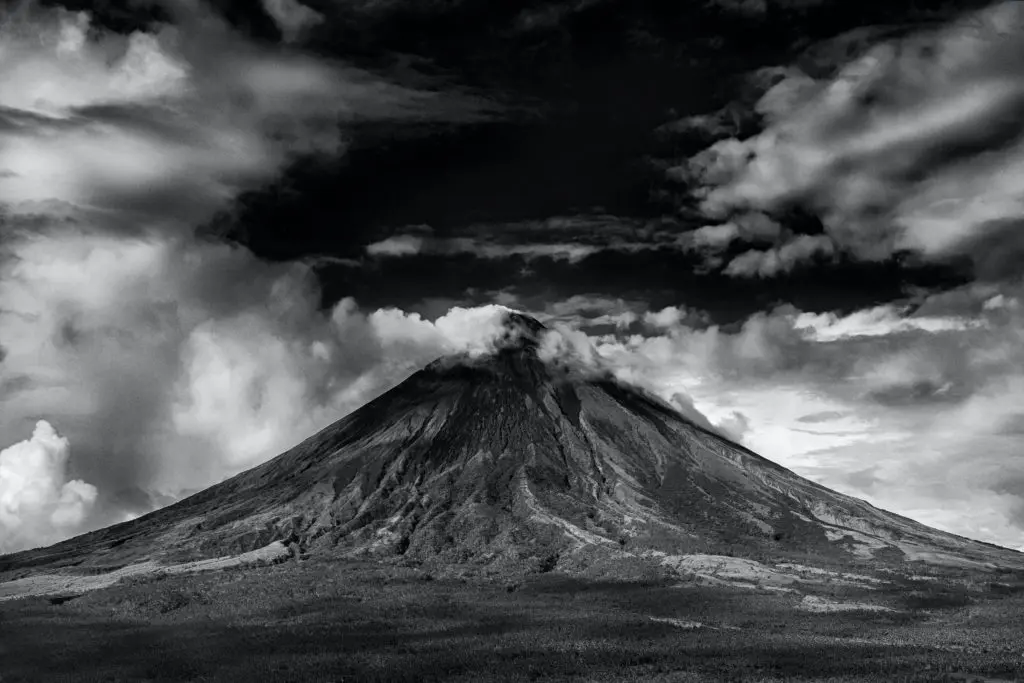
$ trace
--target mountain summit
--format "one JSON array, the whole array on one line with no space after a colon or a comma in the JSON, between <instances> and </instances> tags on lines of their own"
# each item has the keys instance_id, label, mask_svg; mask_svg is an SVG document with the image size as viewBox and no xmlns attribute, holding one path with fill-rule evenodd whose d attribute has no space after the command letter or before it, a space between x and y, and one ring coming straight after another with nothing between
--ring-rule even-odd
<instances>
[{"instance_id":1,"label":"mountain summit","mask_svg":"<svg viewBox=\"0 0 1024 683\"><path fill-rule=\"evenodd\" d=\"M0 570L71 565L110 566L145 560L176 562L247 552L281 540L298 553L387 558L428 566L472 566L519 571L553 569L614 571L692 554L828 558L830 562L900 563L909 560L976 566L1022 565L1019 553L940 532L813 483L695 423L654 397L599 372L580 372L547 353L549 331L535 319L510 311L487 352L439 359L383 395L272 460L152 514L48 547L0 559Z\"/></svg>"}]
</instances>

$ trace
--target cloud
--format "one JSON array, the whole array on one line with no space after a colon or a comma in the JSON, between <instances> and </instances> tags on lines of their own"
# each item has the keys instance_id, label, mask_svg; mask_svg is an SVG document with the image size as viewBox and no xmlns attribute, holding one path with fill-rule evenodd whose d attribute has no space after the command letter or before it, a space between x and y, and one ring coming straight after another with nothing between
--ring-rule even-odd
<instances>
[{"instance_id":1,"label":"cloud","mask_svg":"<svg viewBox=\"0 0 1024 683\"><path fill-rule=\"evenodd\" d=\"M1024 10L1021 3L1007 1L939 28L876 44L833 74L812 77L795 66L756 103L768 126L750 139L722 139L671 172L691 183L706 215L718 217L755 210L772 214L796 205L817 214L836 246L860 259L881 260L900 250L913 251L933 260L968 255L982 274L1002 277L1020 252L1018 218L1024 197L1020 190L1024 155L1024 69ZM754 256L742 265L752 267Z\"/></svg>"},{"instance_id":2,"label":"cloud","mask_svg":"<svg viewBox=\"0 0 1024 683\"><path fill-rule=\"evenodd\" d=\"M314 10L296 0L262 0L263 9L275 20L281 30L285 42L293 42L300 38L303 32L323 21L323 16Z\"/></svg>"},{"instance_id":3,"label":"cloud","mask_svg":"<svg viewBox=\"0 0 1024 683\"><path fill-rule=\"evenodd\" d=\"M308 263L265 263L244 248L197 239L195 229L216 212L229 209L240 192L268 182L299 156L343 154L346 126L364 120L477 120L495 111L486 101L463 93L410 89L340 63L247 41L196 0L169 0L162 4L175 22L121 36L92 24L89 14L31 6L0 26L0 154L4 171L0 184L0 348L0 441L11 444L41 417L56 426L74 447L74 460L52 456L95 490L71 482L59 514L38 515L10 547L46 542L148 511L278 453L376 395L448 346L443 334L416 336L426 321L363 312L348 298L327 312L320 310L320 291ZM37 467L40 486L64 492L65 480Z\"/></svg>"},{"instance_id":4,"label":"cloud","mask_svg":"<svg viewBox=\"0 0 1024 683\"><path fill-rule=\"evenodd\" d=\"M703 254L705 268L719 268L726 259L724 252L738 242L755 243L773 243L773 247L766 249L750 249L733 257L721 272L730 277L759 277L766 278L789 272L800 266L813 262L832 258L835 254L835 246L830 236L801 234L796 235L762 212L746 211L733 216L731 221L721 224L707 225L683 235L680 239L687 249Z\"/></svg>"},{"instance_id":5,"label":"cloud","mask_svg":"<svg viewBox=\"0 0 1024 683\"><path fill-rule=\"evenodd\" d=\"M724 274L735 277L772 277L781 273L788 273L799 265L817 258L833 256L834 252L833 241L826 235L799 235L778 247L767 250L750 250L734 258L724 270Z\"/></svg>"},{"instance_id":6,"label":"cloud","mask_svg":"<svg viewBox=\"0 0 1024 683\"><path fill-rule=\"evenodd\" d=\"M736 239L740 237L741 233L739 226L733 222L724 224L704 226L690 233L693 246L698 249L703 248L717 250L723 249L728 246Z\"/></svg>"},{"instance_id":7,"label":"cloud","mask_svg":"<svg viewBox=\"0 0 1024 683\"><path fill-rule=\"evenodd\" d=\"M701 411L696 408L693 398L683 391L675 391L667 400L669 404L690 421L704 428L714 431L715 427ZM643 382L635 376L620 371L619 377L628 377L635 383Z\"/></svg>"},{"instance_id":8,"label":"cloud","mask_svg":"<svg viewBox=\"0 0 1024 683\"><path fill-rule=\"evenodd\" d=\"M400 232L363 247L368 254L380 258L404 258L425 255L439 256L470 255L480 259L495 260L518 258L526 260L548 259L576 264L594 255L605 252L634 253L664 249L678 250L682 242L679 232L671 224L657 221L643 222L633 219L600 214L585 214L569 216L555 216L542 220L468 225L449 232L445 236L436 235L430 226L418 225L405 227Z\"/></svg>"},{"instance_id":9,"label":"cloud","mask_svg":"<svg viewBox=\"0 0 1024 683\"><path fill-rule=\"evenodd\" d=\"M501 259L520 257L528 261L539 258L546 258L576 263L591 255L604 250L601 246L573 243L537 243L533 244L513 243L498 243L486 239L463 237L440 238L410 234L403 234L390 237L366 246L366 252L372 256L387 258L409 257L423 254L440 255L468 254L483 259Z\"/></svg>"},{"instance_id":10,"label":"cloud","mask_svg":"<svg viewBox=\"0 0 1024 683\"><path fill-rule=\"evenodd\" d=\"M449 342L451 351L467 353L471 356L479 356L494 352L500 343L508 342L515 343L516 338L506 339L506 335L510 328L506 324L506 319L510 309L494 304L474 308L454 307L447 313L435 321L434 328ZM517 334L526 333L521 328L513 327L512 331Z\"/></svg>"},{"instance_id":11,"label":"cloud","mask_svg":"<svg viewBox=\"0 0 1024 683\"><path fill-rule=\"evenodd\" d=\"M648 306L644 302L619 298L612 298L594 294L579 294L564 300L544 304L543 312L538 312L538 318L543 322L556 322L580 328L611 325L618 329L625 329L640 319L640 312Z\"/></svg>"},{"instance_id":12,"label":"cloud","mask_svg":"<svg viewBox=\"0 0 1024 683\"><path fill-rule=\"evenodd\" d=\"M149 213L184 211L184 220L196 220L223 203L234 182L257 180L278 169L283 151L270 143L270 131L261 129L275 113L276 92L254 92L261 64L232 55L229 47L222 56L239 70L237 77L221 81L222 73L196 73L187 53L198 48L169 27L157 34L135 33L128 37L102 33L100 41L88 40L89 15L56 11L43 16L28 30L4 30L5 68L0 78L0 106L37 116L33 126L23 126L0 136L6 166L18 176L0 185L0 195L15 211L21 203L56 198L94 209ZM295 94L314 97L327 82L311 83L306 79L309 89ZM250 108L231 103L231 97L250 99ZM174 202L169 195L190 196L191 202Z\"/></svg>"},{"instance_id":13,"label":"cloud","mask_svg":"<svg viewBox=\"0 0 1024 683\"><path fill-rule=\"evenodd\" d=\"M394 257L418 255L423 251L425 239L417 235L396 235L366 246L366 252L372 256Z\"/></svg>"},{"instance_id":14,"label":"cloud","mask_svg":"<svg viewBox=\"0 0 1024 683\"><path fill-rule=\"evenodd\" d=\"M810 413L797 418L797 422L812 424L833 421L847 416L842 412L838 411L817 411L819 412Z\"/></svg>"},{"instance_id":15,"label":"cloud","mask_svg":"<svg viewBox=\"0 0 1024 683\"><path fill-rule=\"evenodd\" d=\"M543 334L537 356L546 362L552 362L567 366L588 377L594 374L610 372L610 368L606 366L589 337L583 332L562 323L557 323Z\"/></svg>"},{"instance_id":16,"label":"cloud","mask_svg":"<svg viewBox=\"0 0 1024 683\"><path fill-rule=\"evenodd\" d=\"M784 230L778 222L761 212L752 211L736 215L732 220L738 229L740 237L747 241L775 241L784 235Z\"/></svg>"},{"instance_id":17,"label":"cloud","mask_svg":"<svg viewBox=\"0 0 1024 683\"><path fill-rule=\"evenodd\" d=\"M68 480L67 465L70 454L70 445L67 439L60 436L47 421L38 421L30 438L0 450L0 553L45 544L80 529L97 498L97 488L80 480Z\"/></svg>"},{"instance_id":18,"label":"cloud","mask_svg":"<svg viewBox=\"0 0 1024 683\"><path fill-rule=\"evenodd\" d=\"M644 322L649 325L656 327L669 328L679 325L685 316L685 310L678 307L672 306L668 306L656 312L650 311L644 314Z\"/></svg>"},{"instance_id":19,"label":"cloud","mask_svg":"<svg viewBox=\"0 0 1024 683\"><path fill-rule=\"evenodd\" d=\"M658 311L649 311L644 314L643 321L646 325L656 328L669 329L677 328L684 324L691 326L702 326L708 323L708 316L704 312L679 306L667 306Z\"/></svg>"},{"instance_id":20,"label":"cloud","mask_svg":"<svg viewBox=\"0 0 1024 683\"><path fill-rule=\"evenodd\" d=\"M248 43L198 3L176 3L180 25L162 25L153 33L137 31L125 37L90 25L89 14L39 9L6 24L0 31L4 68L0 76L0 110L11 124L0 127L0 151L7 176L0 183L0 199L16 212L21 204L55 197L99 213L106 224L166 223L173 218L189 229L229 202L239 192L270 180L297 155L341 153L344 146L342 125L365 119L422 120L470 120L494 109L480 99L458 94L414 90L387 82L367 72L293 52L278 51Z\"/></svg>"},{"instance_id":21,"label":"cloud","mask_svg":"<svg viewBox=\"0 0 1024 683\"><path fill-rule=\"evenodd\" d=\"M768 313L758 313L745 320L737 331L731 332L718 325L691 325L695 318L679 313L678 322L673 322L677 316L671 309L651 316L647 321L663 328L658 336L634 335L617 344L608 346L608 352L635 355L640 358L656 373L658 367L673 367L697 377L758 377L769 376L807 361L808 341L791 323L798 312L792 306L784 306Z\"/></svg>"},{"instance_id":22,"label":"cloud","mask_svg":"<svg viewBox=\"0 0 1024 683\"><path fill-rule=\"evenodd\" d=\"M487 259L501 259L515 256L530 260L541 258L566 261L570 263L577 263L590 256L604 250L603 246L574 243L509 244L496 244L476 241L463 238L455 238L441 243L440 248L441 253L464 253Z\"/></svg>"},{"instance_id":23,"label":"cloud","mask_svg":"<svg viewBox=\"0 0 1024 683\"><path fill-rule=\"evenodd\" d=\"M982 325L981 321L965 317L949 315L944 316L923 314L921 309L914 311L910 305L888 304L856 311L841 317L834 312L816 313L800 313L793 323L797 329L809 331L816 341L832 341L846 338L884 336L917 330L932 332L963 330ZM992 300L1002 300L1002 294L984 303L988 311L998 307L989 305Z\"/></svg>"},{"instance_id":24,"label":"cloud","mask_svg":"<svg viewBox=\"0 0 1024 683\"><path fill-rule=\"evenodd\" d=\"M745 436L751 429L750 419L745 415L738 411L734 411L730 414L716 423L716 428L728 438L737 443L742 443Z\"/></svg>"},{"instance_id":25,"label":"cloud","mask_svg":"<svg viewBox=\"0 0 1024 683\"><path fill-rule=\"evenodd\" d=\"M87 234L38 238L21 245L3 268L0 289L6 307L0 315L7 356L0 368L0 377L21 377L19 392L4 397L0 433L36 415L46 415L58 422L76 445L76 466L107 495L116 496L136 488L169 496L206 484L285 445L347 402L341 388L379 360L380 349L367 329L360 338L361 320L344 320L344 331L317 312L318 294L310 273L299 266L262 264L243 249L155 237L133 239ZM351 344L344 355L335 347L344 342Z\"/></svg>"},{"instance_id":26,"label":"cloud","mask_svg":"<svg viewBox=\"0 0 1024 683\"><path fill-rule=\"evenodd\" d=\"M662 137L666 137L678 134L689 134L696 133L713 138L738 134L740 127L739 117L741 114L734 108L724 108L714 113L685 116L662 125L657 128L655 132Z\"/></svg>"},{"instance_id":27,"label":"cloud","mask_svg":"<svg viewBox=\"0 0 1024 683\"><path fill-rule=\"evenodd\" d=\"M226 245L83 234L77 237L42 238L21 247L0 278L6 358L0 368L0 379L18 379L19 390L1 400L4 416L0 428L41 413L60 417L67 433L81 446L78 466L107 491L129 486L155 487L168 496L205 483L276 452L358 405L414 368L450 351L483 352L501 330L500 307L454 308L433 323L391 308L365 315L350 298L343 300L327 313L318 311L319 291L311 271L299 264L271 264L258 261L243 249Z\"/></svg>"},{"instance_id":28,"label":"cloud","mask_svg":"<svg viewBox=\"0 0 1024 683\"><path fill-rule=\"evenodd\" d=\"M937 401L956 401L971 390L970 377L953 377L959 362L968 360L951 348L947 354L923 353L913 350L902 351L863 363L864 370L858 379L864 387L864 398L885 405L914 405L918 406Z\"/></svg>"}]
</instances>

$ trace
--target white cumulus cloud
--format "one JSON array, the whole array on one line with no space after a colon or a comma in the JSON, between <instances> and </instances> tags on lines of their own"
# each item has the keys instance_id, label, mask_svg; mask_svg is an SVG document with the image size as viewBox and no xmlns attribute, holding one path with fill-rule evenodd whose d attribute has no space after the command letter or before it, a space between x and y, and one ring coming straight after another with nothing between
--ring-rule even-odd
<instances>
[{"instance_id":1,"label":"white cumulus cloud","mask_svg":"<svg viewBox=\"0 0 1024 683\"><path fill-rule=\"evenodd\" d=\"M70 446L69 441L57 433L50 423L41 420L37 422L30 438L0 450L0 552L9 552L44 545L79 529L86 520L98 496L97 488L79 479L69 480L67 474Z\"/></svg>"}]
</instances>

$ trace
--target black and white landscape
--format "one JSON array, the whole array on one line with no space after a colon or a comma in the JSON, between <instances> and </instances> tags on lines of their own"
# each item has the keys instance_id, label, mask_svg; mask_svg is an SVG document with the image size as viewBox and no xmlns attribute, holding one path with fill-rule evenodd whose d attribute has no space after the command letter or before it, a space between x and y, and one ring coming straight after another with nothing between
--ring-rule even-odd
<instances>
[{"instance_id":1,"label":"black and white landscape","mask_svg":"<svg viewBox=\"0 0 1024 683\"><path fill-rule=\"evenodd\" d=\"M1024 207L1024 2L897 2L868 5L826 0L427 2L419 0L41 0L4 5L0 25L0 681L502 680L1005 681L1024 679L1024 288L1019 218Z\"/></svg>"}]
</instances>

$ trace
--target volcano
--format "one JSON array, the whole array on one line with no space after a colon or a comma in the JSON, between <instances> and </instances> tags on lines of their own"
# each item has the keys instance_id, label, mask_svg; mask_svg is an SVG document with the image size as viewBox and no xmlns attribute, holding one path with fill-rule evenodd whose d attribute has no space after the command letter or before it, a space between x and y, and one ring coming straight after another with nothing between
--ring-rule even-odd
<instances>
[{"instance_id":1,"label":"volcano","mask_svg":"<svg viewBox=\"0 0 1024 683\"><path fill-rule=\"evenodd\" d=\"M39 569L123 567L138 562L179 563L248 552L271 544L286 545L298 558L314 554L372 558L436 567L474 567L510 571L585 571L651 564L662 566L674 559L712 555L753 558L800 556L838 562L896 565L910 561L988 568L1024 566L1022 554L938 531L813 483L690 420L659 399L608 374L550 352L551 332L533 318L510 311L489 353L441 358L388 392L272 460L154 513L48 547L0 558L0 570L9 576Z\"/></svg>"}]
</instances>

